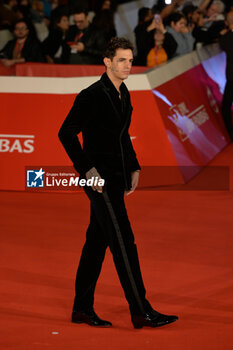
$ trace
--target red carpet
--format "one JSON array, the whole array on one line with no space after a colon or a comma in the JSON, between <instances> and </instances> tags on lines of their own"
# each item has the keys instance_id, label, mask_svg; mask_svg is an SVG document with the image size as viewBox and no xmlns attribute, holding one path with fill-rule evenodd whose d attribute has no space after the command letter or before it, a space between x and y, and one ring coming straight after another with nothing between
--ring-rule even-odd
<instances>
[{"instance_id":1,"label":"red carpet","mask_svg":"<svg viewBox=\"0 0 233 350\"><path fill-rule=\"evenodd\" d=\"M1 192L1 286L0 309L1 313L0 326L1 331L0 349L28 350L39 349L59 349L78 350L95 349L116 350L121 349L200 350L230 350L233 343L233 192L233 144L214 160L213 165L231 165L231 191L139 191L127 198L128 211L134 230L140 257L142 271L149 299L155 308L164 313L178 314L180 318L178 322L163 328L134 330L130 321L130 315L109 251L108 251L96 292L95 309L101 317L111 320L113 324L112 329L95 329L85 325L76 325L69 322L73 299L75 273L84 240L89 213L89 203L82 193L77 194Z\"/></svg>"}]
</instances>

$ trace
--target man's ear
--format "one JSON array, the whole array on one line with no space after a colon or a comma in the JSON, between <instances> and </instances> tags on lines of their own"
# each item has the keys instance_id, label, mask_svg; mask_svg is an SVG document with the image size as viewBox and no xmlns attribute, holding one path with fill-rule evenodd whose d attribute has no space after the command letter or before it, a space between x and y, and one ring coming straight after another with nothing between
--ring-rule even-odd
<instances>
[{"instance_id":1,"label":"man's ear","mask_svg":"<svg viewBox=\"0 0 233 350\"><path fill-rule=\"evenodd\" d=\"M171 21L170 25L173 29L175 25L175 22L173 21Z\"/></svg>"},{"instance_id":2,"label":"man's ear","mask_svg":"<svg viewBox=\"0 0 233 350\"><path fill-rule=\"evenodd\" d=\"M106 67L109 68L111 64L111 59L106 57L104 57L104 60L103 60Z\"/></svg>"}]
</instances>

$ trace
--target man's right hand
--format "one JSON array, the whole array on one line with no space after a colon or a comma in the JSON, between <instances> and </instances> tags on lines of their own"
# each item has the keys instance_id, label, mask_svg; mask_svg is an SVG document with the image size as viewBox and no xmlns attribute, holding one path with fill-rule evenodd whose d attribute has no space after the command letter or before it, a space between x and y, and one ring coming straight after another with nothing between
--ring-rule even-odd
<instances>
[{"instance_id":1,"label":"man's right hand","mask_svg":"<svg viewBox=\"0 0 233 350\"><path fill-rule=\"evenodd\" d=\"M95 179L93 180L97 180L97 184L96 187L93 183L92 188L93 190L98 192L101 193L102 193L102 186L98 186L98 183L100 179L102 179L100 175L95 167L91 168L87 173L86 171L86 178L87 180L93 178ZM98 180L96 179L97 177L98 179Z\"/></svg>"},{"instance_id":2,"label":"man's right hand","mask_svg":"<svg viewBox=\"0 0 233 350\"><path fill-rule=\"evenodd\" d=\"M70 45L70 47L73 51L80 52L84 51L85 47L83 43L81 42L76 43L78 44L74 44Z\"/></svg>"},{"instance_id":3,"label":"man's right hand","mask_svg":"<svg viewBox=\"0 0 233 350\"><path fill-rule=\"evenodd\" d=\"M149 32L155 29L156 29L156 22L154 18L151 23L146 29L147 32Z\"/></svg>"}]
</instances>

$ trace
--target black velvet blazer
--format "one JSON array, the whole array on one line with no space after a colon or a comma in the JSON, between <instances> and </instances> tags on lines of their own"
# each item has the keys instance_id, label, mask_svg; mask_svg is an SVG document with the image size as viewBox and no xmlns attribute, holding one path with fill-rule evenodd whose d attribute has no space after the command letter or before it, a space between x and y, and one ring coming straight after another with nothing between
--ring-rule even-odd
<instances>
[{"instance_id":1,"label":"black velvet blazer","mask_svg":"<svg viewBox=\"0 0 233 350\"><path fill-rule=\"evenodd\" d=\"M219 42L221 47L226 53L227 57L226 74L227 80L232 81L233 81L233 32L232 30L221 36Z\"/></svg>"},{"instance_id":2,"label":"black velvet blazer","mask_svg":"<svg viewBox=\"0 0 233 350\"><path fill-rule=\"evenodd\" d=\"M84 177L85 173L93 167L95 167L103 178L107 180L112 178L117 173L122 173L124 177L125 189L131 188L131 172L140 169L131 141L128 131L130 125L132 110L129 93L127 88L123 82L121 85L121 93L123 100L124 110L120 111L113 98L117 91L105 72L100 80L80 92L75 101L59 132L59 138L73 163L75 168ZM82 148L77 135L82 131L83 141L83 146Z\"/></svg>"}]
</instances>

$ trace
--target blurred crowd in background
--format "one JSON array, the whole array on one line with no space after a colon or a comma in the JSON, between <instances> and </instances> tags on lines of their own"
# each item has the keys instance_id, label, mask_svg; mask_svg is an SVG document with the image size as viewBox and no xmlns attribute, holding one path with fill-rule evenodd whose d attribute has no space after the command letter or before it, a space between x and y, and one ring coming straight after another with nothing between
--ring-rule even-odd
<instances>
[{"instance_id":1,"label":"blurred crowd in background","mask_svg":"<svg viewBox=\"0 0 233 350\"><path fill-rule=\"evenodd\" d=\"M113 37L118 35L114 20L118 5L125 1L104 0L0 0L0 63L8 67L17 63L30 62L41 62L67 64L102 64L102 53L107 42ZM146 7L140 8L138 12L138 24L134 30L136 47L135 48L135 65L139 65L152 67L163 63L172 58L186 54L202 45L206 45L217 42L221 36L226 34L233 22L233 1L207 0L173 0L169 1L156 0L152 8Z\"/></svg>"}]
</instances>

